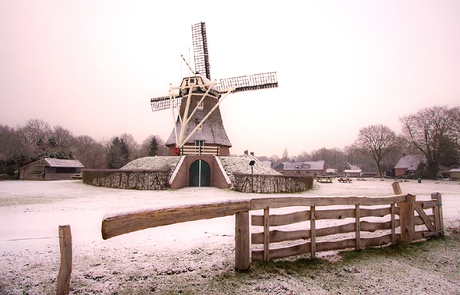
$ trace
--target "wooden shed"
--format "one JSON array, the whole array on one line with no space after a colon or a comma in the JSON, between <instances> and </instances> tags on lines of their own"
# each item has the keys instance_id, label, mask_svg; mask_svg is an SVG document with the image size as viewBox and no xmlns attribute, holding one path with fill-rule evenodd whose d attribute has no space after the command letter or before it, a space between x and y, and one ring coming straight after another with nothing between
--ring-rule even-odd
<instances>
[{"instance_id":1,"label":"wooden shed","mask_svg":"<svg viewBox=\"0 0 460 295\"><path fill-rule=\"evenodd\" d=\"M80 173L82 168L85 168L79 160L58 159L50 158L44 158L37 161L24 166L20 168L20 180L70 180L74 178L75 174Z\"/></svg>"}]
</instances>

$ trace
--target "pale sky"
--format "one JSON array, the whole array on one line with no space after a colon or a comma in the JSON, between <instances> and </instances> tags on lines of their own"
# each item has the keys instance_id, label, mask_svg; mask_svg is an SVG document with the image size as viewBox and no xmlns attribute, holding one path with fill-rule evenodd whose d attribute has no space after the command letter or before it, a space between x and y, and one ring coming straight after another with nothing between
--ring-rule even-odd
<instances>
[{"instance_id":1,"label":"pale sky","mask_svg":"<svg viewBox=\"0 0 460 295\"><path fill-rule=\"evenodd\" d=\"M247 149L259 155L281 155L286 146L290 156L323 148L342 148L353 143L360 128L382 123L397 132L401 131L398 118L435 105L460 106L460 1L226 1L94 1L12 1L0 0L0 123L11 126L24 125L28 119L41 119L53 126L58 124L77 135L89 135L98 140L130 132L140 144L150 134L159 135L165 142L172 131L173 123L170 111L152 112L149 98L166 95L170 84L178 85L187 71L180 57L182 53L188 60L191 44L191 25L206 21L212 78L216 79L277 70L279 88L232 94L220 105L225 127L233 146L231 154L241 154Z\"/></svg>"}]
</instances>

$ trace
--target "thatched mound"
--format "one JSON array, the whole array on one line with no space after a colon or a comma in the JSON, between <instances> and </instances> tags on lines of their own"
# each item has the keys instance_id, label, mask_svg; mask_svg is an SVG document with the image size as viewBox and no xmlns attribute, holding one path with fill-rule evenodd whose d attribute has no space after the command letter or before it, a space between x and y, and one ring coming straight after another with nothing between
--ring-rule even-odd
<instances>
[{"instance_id":1,"label":"thatched mound","mask_svg":"<svg viewBox=\"0 0 460 295\"><path fill-rule=\"evenodd\" d=\"M121 168L119 169L122 170L147 169L156 170L163 170L169 166L173 172L175 168L181 157L173 156L156 156L154 157L145 157L136 159L130 162Z\"/></svg>"}]
</instances>

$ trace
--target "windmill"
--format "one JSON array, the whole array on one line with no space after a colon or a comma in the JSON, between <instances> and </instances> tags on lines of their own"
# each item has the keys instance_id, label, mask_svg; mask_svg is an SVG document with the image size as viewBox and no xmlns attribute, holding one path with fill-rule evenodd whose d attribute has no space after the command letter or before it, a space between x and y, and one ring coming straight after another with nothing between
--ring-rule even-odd
<instances>
[{"instance_id":1,"label":"windmill","mask_svg":"<svg viewBox=\"0 0 460 295\"><path fill-rule=\"evenodd\" d=\"M169 149L169 155L205 154L220 155L229 155L230 142L224 128L219 105L230 93L278 87L276 72L271 72L221 79L212 81L211 75L205 22L192 25L192 38L195 70L192 75L184 78L179 86L170 86L169 95L150 99L152 111L171 109L175 127L166 143Z\"/></svg>"}]
</instances>

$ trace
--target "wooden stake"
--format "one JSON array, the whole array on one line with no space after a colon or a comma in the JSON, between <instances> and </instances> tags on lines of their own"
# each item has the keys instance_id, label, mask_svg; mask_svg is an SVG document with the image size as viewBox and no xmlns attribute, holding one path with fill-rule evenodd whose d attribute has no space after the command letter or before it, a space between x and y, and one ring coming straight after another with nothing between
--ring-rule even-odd
<instances>
[{"instance_id":1,"label":"wooden stake","mask_svg":"<svg viewBox=\"0 0 460 295\"><path fill-rule=\"evenodd\" d=\"M250 249L249 238L250 234L249 221L249 212L241 212L235 214L235 270L242 272L248 271L250 264Z\"/></svg>"},{"instance_id":2,"label":"wooden stake","mask_svg":"<svg viewBox=\"0 0 460 295\"><path fill-rule=\"evenodd\" d=\"M70 226L68 225L60 225L59 228L59 233L60 255L60 267L57 279L57 288L56 295L69 294L70 290L70 282L72 267L72 240Z\"/></svg>"}]
</instances>

